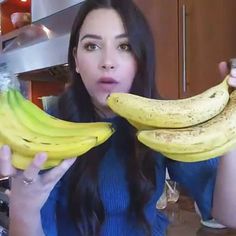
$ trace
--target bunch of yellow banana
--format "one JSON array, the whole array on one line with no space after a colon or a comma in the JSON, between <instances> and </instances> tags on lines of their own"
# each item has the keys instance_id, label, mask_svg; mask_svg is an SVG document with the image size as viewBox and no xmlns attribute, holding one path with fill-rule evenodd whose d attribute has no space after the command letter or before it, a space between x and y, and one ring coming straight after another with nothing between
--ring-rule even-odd
<instances>
[{"instance_id":1,"label":"bunch of yellow banana","mask_svg":"<svg viewBox=\"0 0 236 236\"><path fill-rule=\"evenodd\" d=\"M112 127L111 123L102 122L86 123L78 123L65 121L54 117L46 113L31 102L23 97L20 92L14 89L9 89L0 92L0 147L3 144L8 144L11 148L13 152L12 162L15 167L21 169L25 169L29 164L36 153L43 151L48 154L48 159L43 168L49 168L58 165L63 159L80 156L94 147L106 141L111 136L114 131Z\"/></svg>"},{"instance_id":2,"label":"bunch of yellow banana","mask_svg":"<svg viewBox=\"0 0 236 236\"><path fill-rule=\"evenodd\" d=\"M230 100L223 111L215 117L204 123L191 127L180 129L158 129L149 131L147 130L139 131L137 135L138 139L143 143L153 149L163 153L166 156L170 158L175 160L192 162L195 161L199 161L208 159L223 155L224 154L236 146L236 91L233 91L230 96Z\"/></svg>"},{"instance_id":3,"label":"bunch of yellow banana","mask_svg":"<svg viewBox=\"0 0 236 236\"><path fill-rule=\"evenodd\" d=\"M200 94L189 98L174 100L165 100L151 99L127 93L112 93L107 99L107 104L114 112L132 122L141 125L162 128L179 128L186 127L198 124L210 119L221 112L224 108L228 101L229 97L227 78L224 81Z\"/></svg>"},{"instance_id":4,"label":"bunch of yellow banana","mask_svg":"<svg viewBox=\"0 0 236 236\"><path fill-rule=\"evenodd\" d=\"M229 88L227 82L228 76L224 81L218 85L213 87L198 95L186 99L161 101L162 100L147 99L127 94L123 95L117 94L111 94L108 100L109 106L116 112L127 119L130 123L138 129L137 136L138 140L152 149L162 153L169 158L180 161L191 162L205 160L219 156L224 154L236 146L236 90L229 94ZM133 102L133 108L130 106L131 102Z\"/></svg>"}]
</instances>

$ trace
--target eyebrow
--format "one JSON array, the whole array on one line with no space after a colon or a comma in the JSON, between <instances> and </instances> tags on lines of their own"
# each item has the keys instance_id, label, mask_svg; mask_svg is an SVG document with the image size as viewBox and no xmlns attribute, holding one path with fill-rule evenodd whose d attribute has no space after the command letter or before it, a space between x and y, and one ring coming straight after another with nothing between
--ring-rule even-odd
<instances>
[{"instance_id":1,"label":"eyebrow","mask_svg":"<svg viewBox=\"0 0 236 236\"><path fill-rule=\"evenodd\" d=\"M102 37L98 35L92 34L87 34L83 36L80 41L85 40L83 39L90 38L95 39L102 40ZM128 34L126 33L124 33L122 34L118 35L114 38L118 39L123 38L128 38Z\"/></svg>"}]
</instances>

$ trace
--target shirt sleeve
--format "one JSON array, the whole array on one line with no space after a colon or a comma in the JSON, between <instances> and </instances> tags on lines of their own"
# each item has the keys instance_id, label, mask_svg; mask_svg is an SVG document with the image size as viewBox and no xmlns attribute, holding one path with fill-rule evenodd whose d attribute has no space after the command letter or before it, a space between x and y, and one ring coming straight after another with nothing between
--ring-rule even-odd
<instances>
[{"instance_id":1,"label":"shirt sleeve","mask_svg":"<svg viewBox=\"0 0 236 236\"><path fill-rule=\"evenodd\" d=\"M180 184L180 185L187 193L196 202L201 214L203 220L207 220L212 218L211 213L213 202L213 195L216 177L217 169L219 161L219 157L215 158L204 161L190 163L174 161L167 158L166 159L167 166L170 178Z\"/></svg>"}]
</instances>

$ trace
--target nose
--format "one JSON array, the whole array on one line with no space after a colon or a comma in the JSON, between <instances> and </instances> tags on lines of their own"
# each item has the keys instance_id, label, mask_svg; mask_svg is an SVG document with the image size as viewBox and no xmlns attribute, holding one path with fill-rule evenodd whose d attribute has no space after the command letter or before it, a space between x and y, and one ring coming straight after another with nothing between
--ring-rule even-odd
<instances>
[{"instance_id":1,"label":"nose","mask_svg":"<svg viewBox=\"0 0 236 236\"><path fill-rule=\"evenodd\" d=\"M103 70L113 70L117 67L117 63L115 53L109 52L104 52L104 54L103 54L101 59L100 68Z\"/></svg>"},{"instance_id":2,"label":"nose","mask_svg":"<svg viewBox=\"0 0 236 236\"><path fill-rule=\"evenodd\" d=\"M115 68L114 65L113 65L109 63L104 63L104 65L102 65L102 69L106 70L110 70L111 68L111 70Z\"/></svg>"}]
</instances>

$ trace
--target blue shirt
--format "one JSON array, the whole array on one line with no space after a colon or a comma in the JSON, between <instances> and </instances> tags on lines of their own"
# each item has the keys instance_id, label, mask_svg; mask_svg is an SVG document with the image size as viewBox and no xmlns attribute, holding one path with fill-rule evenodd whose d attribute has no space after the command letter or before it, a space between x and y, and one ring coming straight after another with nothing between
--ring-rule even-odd
<instances>
[{"instance_id":1,"label":"blue shirt","mask_svg":"<svg viewBox=\"0 0 236 236\"><path fill-rule=\"evenodd\" d=\"M129 205L130 198L128 188L128 184L125 177L125 168L123 160L127 155L124 147L129 147L123 138L122 133L125 131L127 123L120 117L116 117L108 121L113 123L117 129L110 139L111 144L109 149L99 166L99 191L104 208L105 214L105 220L101 228L101 236L143 236L143 231L132 224L132 219L127 218L127 214ZM168 219L161 212L156 209L156 204L163 191L165 181L166 169L167 167L171 178L178 182L189 194L197 203L204 220L211 218L212 199L218 162L218 158L213 159L206 161L191 163L178 162L167 159L159 153L155 153L156 189L150 200L145 208L145 215L147 219L152 227L152 232L153 236L164 236L168 225ZM51 193L47 201L41 211L42 225L46 236L79 236L75 225L70 219L68 210L67 195L68 178L66 174L57 184Z\"/></svg>"}]
</instances>

